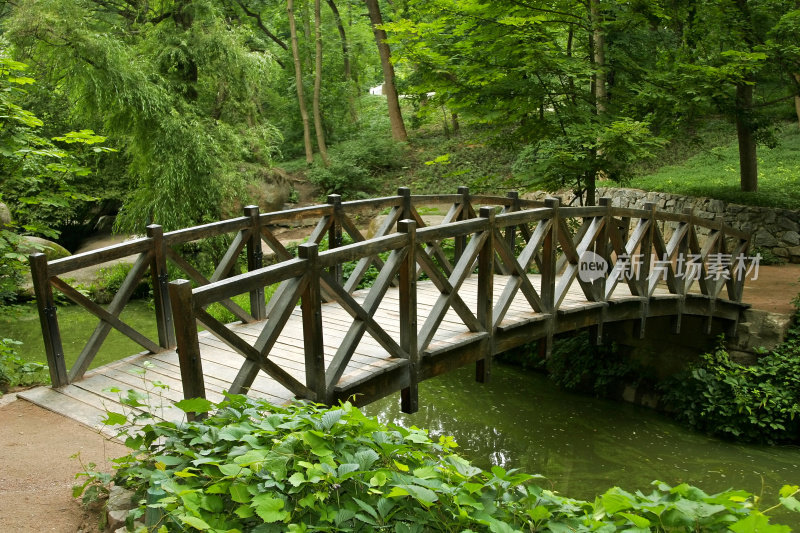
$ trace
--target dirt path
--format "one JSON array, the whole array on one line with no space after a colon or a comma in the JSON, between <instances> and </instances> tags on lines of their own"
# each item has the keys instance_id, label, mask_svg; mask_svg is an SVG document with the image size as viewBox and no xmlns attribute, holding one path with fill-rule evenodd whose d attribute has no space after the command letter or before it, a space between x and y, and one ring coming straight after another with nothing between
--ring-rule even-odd
<instances>
[{"instance_id":1,"label":"dirt path","mask_svg":"<svg viewBox=\"0 0 800 533\"><path fill-rule=\"evenodd\" d=\"M742 300L752 305L756 309L761 309L776 313L791 314L795 311L792 301L800 292L800 264L787 264L779 266L759 266L758 279L754 280L747 278Z\"/></svg>"},{"instance_id":2,"label":"dirt path","mask_svg":"<svg viewBox=\"0 0 800 533\"><path fill-rule=\"evenodd\" d=\"M75 474L81 470L80 461L69 458L78 452L85 465L92 461L107 471L112 471L109 460L126 454L126 448L120 444L108 441L96 432L68 419L22 400L8 402L5 396L0 411L0 532L96 532L99 516L85 511L80 503L71 496L72 486L76 483Z\"/></svg>"}]
</instances>

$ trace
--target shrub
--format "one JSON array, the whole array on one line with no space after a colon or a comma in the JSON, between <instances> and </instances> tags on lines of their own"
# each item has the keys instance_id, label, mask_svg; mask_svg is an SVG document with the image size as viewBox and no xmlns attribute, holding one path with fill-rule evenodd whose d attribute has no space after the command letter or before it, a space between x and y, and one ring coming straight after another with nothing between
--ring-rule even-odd
<instances>
[{"instance_id":1,"label":"shrub","mask_svg":"<svg viewBox=\"0 0 800 533\"><path fill-rule=\"evenodd\" d=\"M308 172L308 178L326 194L339 194L346 198L366 197L381 185L380 172L400 168L403 163L404 152L403 145L388 138L377 136L378 137L362 138L344 142L337 145L330 150L330 165L326 167L317 161Z\"/></svg>"},{"instance_id":2,"label":"shrub","mask_svg":"<svg viewBox=\"0 0 800 533\"><path fill-rule=\"evenodd\" d=\"M752 365L743 365L733 361L722 345L714 352L703 355L697 363L661 386L665 391L663 399L679 420L701 431L746 442L796 442L800 433L800 353L800 327L795 326L784 343Z\"/></svg>"},{"instance_id":3,"label":"shrub","mask_svg":"<svg viewBox=\"0 0 800 533\"><path fill-rule=\"evenodd\" d=\"M591 503L563 497L532 483L537 477L496 466L485 472L452 452L456 445L450 437L441 437L434 443L424 430L381 424L347 403L332 409L302 403L281 407L237 395L219 404L195 399L176 404L187 412L216 412L204 421L179 424L160 422L144 426L141 432L126 439L133 452L118 461L114 482L137 491L141 504L129 517L130 521L144 517L149 531L163 532L188 530L269 532L288 531L368 531L383 530L399 532L444 531L609 531L626 530L763 531L784 532L787 528L768 525L768 518L755 507L755 498L743 490L711 495L685 484L674 487L656 481L651 494L631 493L614 487ZM799 487L787 486L781 490L782 503L789 509L800 508L795 496ZM87 484L77 489L78 494L101 477L87 472ZM119 415L109 414L109 421L119 422Z\"/></svg>"},{"instance_id":4,"label":"shrub","mask_svg":"<svg viewBox=\"0 0 800 533\"><path fill-rule=\"evenodd\" d=\"M26 387L40 384L49 383L49 378L48 367L44 364L32 362L28 362L19 357L14 347L22 343L11 339L4 338L0 340L0 396L11 388L19 386Z\"/></svg>"}]
</instances>

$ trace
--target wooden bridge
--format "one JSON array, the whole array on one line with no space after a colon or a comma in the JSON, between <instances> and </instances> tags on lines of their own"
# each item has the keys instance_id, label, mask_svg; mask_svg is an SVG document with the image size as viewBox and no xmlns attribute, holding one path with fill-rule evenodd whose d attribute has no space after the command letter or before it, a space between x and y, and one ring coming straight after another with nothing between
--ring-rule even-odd
<instances>
[{"instance_id":1,"label":"wooden bridge","mask_svg":"<svg viewBox=\"0 0 800 533\"><path fill-rule=\"evenodd\" d=\"M330 403L353 397L358 405L400 391L403 411L414 412L418 407L418 382L474 362L478 381L490 379L493 355L540 339L547 352L555 334L593 326L599 336L605 323L634 320L642 337L649 317L671 316L677 333L683 314L705 316L707 330L715 318L734 328L745 305L741 301L750 236L718 222L656 210L653 203L636 210L613 207L608 198L591 207L562 207L556 198L541 203L521 199L513 192L506 197L472 195L463 187L454 195L414 196L402 187L397 196L342 203L335 194L324 205L260 214L257 207L247 207L243 217L166 233L158 225L150 225L144 238L50 262L40 253L30 257L43 334L53 387L30 390L21 396L94 426L128 389L160 395L167 399L159 414L168 420L183 415L168 403L193 396L221 400L224 392L252 394L280 403L295 397ZM73 270L137 254L138 259L110 304L102 308L65 281ZM97 327L72 367L67 369L60 338L60 326L53 294L54 289L100 319ZM158 338L151 339L120 320L120 315L138 284L148 275L152 283ZM112 327L138 343L146 352L86 372ZM295 255L275 237L274 227L318 221ZM194 262L202 240L228 244L208 278ZM356 220L387 212L375 234L366 238L357 227ZM224 325L206 310L217 302L229 310L240 322ZM425 227L422 207L447 210L442 224ZM249 310L231 298L249 293ZM264 249L275 259L265 267Z\"/></svg>"}]
</instances>

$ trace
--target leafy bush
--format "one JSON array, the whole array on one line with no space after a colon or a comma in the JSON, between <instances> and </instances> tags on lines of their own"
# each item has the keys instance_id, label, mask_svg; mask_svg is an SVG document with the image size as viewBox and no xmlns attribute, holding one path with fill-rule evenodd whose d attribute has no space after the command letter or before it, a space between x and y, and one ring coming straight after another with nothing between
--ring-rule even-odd
<instances>
[{"instance_id":1,"label":"leafy bush","mask_svg":"<svg viewBox=\"0 0 800 533\"><path fill-rule=\"evenodd\" d=\"M456 445L450 436L433 442L424 430L381 424L347 403L332 409L303 403L280 407L236 395L219 404L197 399L176 404L187 412L217 411L205 421L182 424L159 422L147 425L125 442L134 452L118 461L114 482L136 490L141 505L129 514L129 523L144 517L150 531L249 531L255 533L286 531L368 531L383 530L399 532L444 531L613 531L617 530L783 532L789 528L769 525L767 516L756 509L757 498L740 490L711 495L685 484L674 487L656 481L650 494L628 492L614 487L591 503L563 497L532 483L537 477L496 466L485 472L451 451ZM781 491L782 502L788 509L799 510L798 487L786 486ZM95 485L97 473L85 473L89 481L76 492ZM108 423L126 417L110 413Z\"/></svg>"},{"instance_id":2,"label":"leafy bush","mask_svg":"<svg viewBox=\"0 0 800 533\"><path fill-rule=\"evenodd\" d=\"M121 287L133 266L131 263L119 263L109 267L100 269L98 278L89 288L89 295L92 300L99 303L106 303L110 302ZM146 274L140 281L132 295L132 299L146 298L150 296L152 290L150 277Z\"/></svg>"},{"instance_id":3,"label":"leafy bush","mask_svg":"<svg viewBox=\"0 0 800 533\"><path fill-rule=\"evenodd\" d=\"M14 347L21 342L6 338L0 340L0 396L13 387L22 386L24 387L47 383L49 382L49 378L48 367L44 364L32 362L28 362L19 357Z\"/></svg>"},{"instance_id":4,"label":"leafy bush","mask_svg":"<svg viewBox=\"0 0 800 533\"><path fill-rule=\"evenodd\" d=\"M722 345L715 352L703 355L700 361L662 386L665 391L663 399L679 420L701 431L742 441L771 443L780 442L796 442L800 433L800 353L800 326L795 325L785 342L767 355L763 356L753 365L743 365L733 361Z\"/></svg>"},{"instance_id":5,"label":"leafy bush","mask_svg":"<svg viewBox=\"0 0 800 533\"><path fill-rule=\"evenodd\" d=\"M375 136L368 138L362 138L344 142L330 149L330 165L326 167L318 162L308 171L308 178L327 194L340 194L345 198L366 197L382 183L379 176L382 171L400 168L403 164L404 150L402 144L385 137Z\"/></svg>"}]
</instances>

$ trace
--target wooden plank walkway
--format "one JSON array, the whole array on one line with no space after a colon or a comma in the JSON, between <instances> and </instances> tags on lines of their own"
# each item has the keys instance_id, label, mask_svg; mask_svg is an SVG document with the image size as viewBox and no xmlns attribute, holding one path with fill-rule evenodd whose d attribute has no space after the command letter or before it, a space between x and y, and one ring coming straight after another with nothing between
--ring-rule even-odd
<instances>
[{"instance_id":1,"label":"wooden plank walkway","mask_svg":"<svg viewBox=\"0 0 800 533\"><path fill-rule=\"evenodd\" d=\"M149 396L155 413L165 420L178 421L184 418L184 413L171 404L184 398L177 352L171 350L154 354L146 353L135 355L91 371L81 380L61 388L40 387L19 393L20 397L94 428L112 432L101 423L106 411L123 412L128 409L119 402L129 389ZM337 391L345 393L408 364L408 360L391 357L377 341L365 333L337 386ZM243 362L241 356L209 332L201 332L200 337L203 370L208 400L219 401L236 376ZM305 382L302 316L299 305L293 312L270 354L269 358L300 382ZM329 365L353 321L351 315L335 302L322 305L325 363ZM470 333L458 315L450 308L426 352L427 359L434 359L452 347L466 344L472 336L486 333ZM400 334L398 290L393 288L388 291L375 315L376 321L398 342ZM520 290L498 329L507 330L535 322L542 317L542 313L534 313ZM290 402L294 394L261 371L250 389L250 395L278 403ZM559 316L587 312L607 307L605 303L587 301L578 283L574 283L559 308ZM430 312L441 293L430 281L418 282L418 314L421 323ZM477 304L477 276L469 276L458 292L468 307L475 311ZM258 337L264 322L230 326L234 332L251 344ZM619 284L607 306L631 302L638 306L642 299L631 294L626 284ZM510 276L494 275L494 298L497 303ZM679 297L659 286L650 301L677 301ZM362 305L369 291L361 289L352 295ZM531 274L530 279L536 290L540 291L540 276ZM593 318L577 322L569 321L564 324L591 323ZM527 342L534 340L533 333L528 335ZM435 375L436 371L429 371L424 377Z\"/></svg>"}]
</instances>

